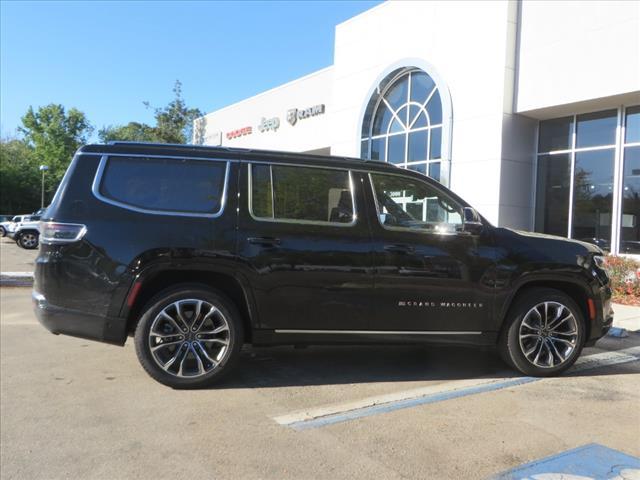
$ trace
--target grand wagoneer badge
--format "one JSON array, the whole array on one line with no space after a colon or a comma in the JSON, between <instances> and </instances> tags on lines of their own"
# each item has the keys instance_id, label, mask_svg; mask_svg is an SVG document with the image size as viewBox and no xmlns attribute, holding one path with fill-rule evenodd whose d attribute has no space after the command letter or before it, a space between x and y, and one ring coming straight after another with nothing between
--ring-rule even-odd
<instances>
[{"instance_id":1,"label":"grand wagoneer badge","mask_svg":"<svg viewBox=\"0 0 640 480\"><path fill-rule=\"evenodd\" d=\"M439 308L483 308L483 303L475 302L444 302L422 301L399 301L398 304L399 307L416 307Z\"/></svg>"}]
</instances>

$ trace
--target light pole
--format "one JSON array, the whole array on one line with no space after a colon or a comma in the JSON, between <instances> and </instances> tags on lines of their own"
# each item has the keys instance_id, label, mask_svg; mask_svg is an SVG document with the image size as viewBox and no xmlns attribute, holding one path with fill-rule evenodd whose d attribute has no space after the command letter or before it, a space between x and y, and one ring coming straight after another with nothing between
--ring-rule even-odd
<instances>
[{"instance_id":1,"label":"light pole","mask_svg":"<svg viewBox=\"0 0 640 480\"><path fill-rule=\"evenodd\" d=\"M42 173L41 194L41 208L44 208L44 182L45 172L49 170L49 167L45 165L40 165L39 169Z\"/></svg>"}]
</instances>

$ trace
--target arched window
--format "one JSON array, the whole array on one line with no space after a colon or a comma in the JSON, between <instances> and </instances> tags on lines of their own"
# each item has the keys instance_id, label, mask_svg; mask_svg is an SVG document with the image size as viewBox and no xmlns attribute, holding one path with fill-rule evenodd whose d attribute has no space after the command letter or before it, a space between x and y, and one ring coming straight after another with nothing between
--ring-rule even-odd
<instances>
[{"instance_id":1,"label":"arched window","mask_svg":"<svg viewBox=\"0 0 640 480\"><path fill-rule=\"evenodd\" d=\"M420 172L440 181L442 176L441 163L443 144L443 111L440 93L433 79L425 72L416 68L402 68L387 76L379 85L371 99L365 112L362 131L361 158L385 161Z\"/></svg>"}]
</instances>

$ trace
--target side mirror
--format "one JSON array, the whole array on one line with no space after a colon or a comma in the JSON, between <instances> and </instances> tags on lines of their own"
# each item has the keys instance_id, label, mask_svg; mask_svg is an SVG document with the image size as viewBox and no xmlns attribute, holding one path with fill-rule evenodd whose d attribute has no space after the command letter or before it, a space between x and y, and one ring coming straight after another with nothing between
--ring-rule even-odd
<instances>
[{"instance_id":1,"label":"side mirror","mask_svg":"<svg viewBox=\"0 0 640 480\"><path fill-rule=\"evenodd\" d=\"M480 216L476 210L470 207L464 207L463 214L463 231L470 234L479 234L482 230L484 226Z\"/></svg>"}]
</instances>

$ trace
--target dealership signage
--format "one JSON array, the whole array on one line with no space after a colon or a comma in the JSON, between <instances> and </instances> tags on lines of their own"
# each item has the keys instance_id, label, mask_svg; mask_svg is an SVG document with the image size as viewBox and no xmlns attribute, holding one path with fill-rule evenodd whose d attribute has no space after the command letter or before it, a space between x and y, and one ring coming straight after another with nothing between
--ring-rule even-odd
<instances>
[{"instance_id":1,"label":"dealership signage","mask_svg":"<svg viewBox=\"0 0 640 480\"><path fill-rule=\"evenodd\" d=\"M251 126L246 126L248 127L245 127L230 131L226 133L226 138L229 140L244 136L249 135L253 133L252 128Z\"/></svg>"},{"instance_id":2,"label":"dealership signage","mask_svg":"<svg viewBox=\"0 0 640 480\"><path fill-rule=\"evenodd\" d=\"M302 109L295 108L287 110L287 121L294 127L299 120L303 120L312 117L320 115L325 113L325 104L320 104ZM276 117L267 118L263 116L257 126L258 132L263 133L271 131L276 132L280 126L280 119ZM245 127L230 131L225 133L226 139L231 140L253 134L253 126L247 126Z\"/></svg>"},{"instance_id":3,"label":"dealership signage","mask_svg":"<svg viewBox=\"0 0 640 480\"><path fill-rule=\"evenodd\" d=\"M263 133L267 131L277 131L280 125L280 121L278 117L274 117L269 119L262 117L262 118L258 126L258 130Z\"/></svg>"},{"instance_id":4,"label":"dealership signage","mask_svg":"<svg viewBox=\"0 0 640 480\"><path fill-rule=\"evenodd\" d=\"M287 110L287 121L293 126L300 120L323 114L325 113L325 104L319 104L314 106L302 109L295 108Z\"/></svg>"}]
</instances>

